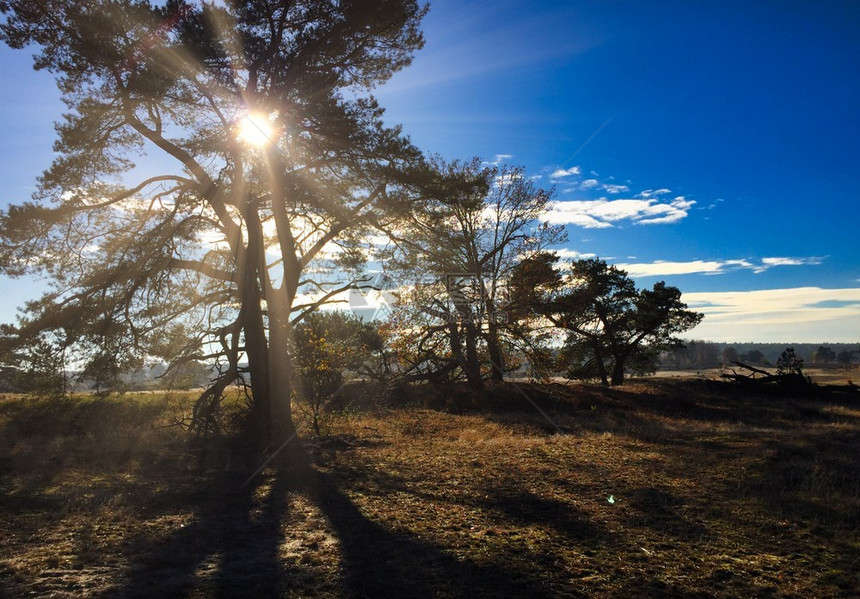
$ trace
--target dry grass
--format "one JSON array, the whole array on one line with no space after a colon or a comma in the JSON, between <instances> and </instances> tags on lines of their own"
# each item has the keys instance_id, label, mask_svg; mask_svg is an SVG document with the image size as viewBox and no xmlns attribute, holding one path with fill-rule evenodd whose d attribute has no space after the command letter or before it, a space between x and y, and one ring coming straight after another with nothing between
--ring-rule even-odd
<instances>
[{"instance_id":1,"label":"dry grass","mask_svg":"<svg viewBox=\"0 0 860 599\"><path fill-rule=\"evenodd\" d=\"M328 437L293 443L277 465L266 469L248 485L243 484L258 462L224 440L201 454L177 428L164 427L188 406L189 398L146 395L55 403L11 397L0 400L0 595L211 596L259 595L324 596L743 596L822 597L850 596L860 588L860 402L853 398L742 397L728 384L702 380L635 382L612 391L592 386L497 386L478 399L459 390L417 389L405 407L358 411L331 422ZM552 420L547 421L522 392Z\"/></svg>"},{"instance_id":2,"label":"dry grass","mask_svg":"<svg viewBox=\"0 0 860 599\"><path fill-rule=\"evenodd\" d=\"M832 364L804 368L804 374L820 385L842 385L860 382L860 368L856 365L847 366ZM728 369L714 368L695 370L664 370L656 372L651 378L664 379L662 378L680 379L701 378L711 380L722 380L720 375L726 372L731 372L732 368L742 373L742 369L735 367L729 367ZM761 366L757 366L772 373L776 371L775 366Z\"/></svg>"}]
</instances>

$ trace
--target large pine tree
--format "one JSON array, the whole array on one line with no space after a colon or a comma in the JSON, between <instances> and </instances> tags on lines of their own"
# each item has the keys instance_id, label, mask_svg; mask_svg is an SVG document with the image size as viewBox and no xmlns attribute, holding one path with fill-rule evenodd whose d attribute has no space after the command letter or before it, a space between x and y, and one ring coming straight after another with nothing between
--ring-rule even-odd
<instances>
[{"instance_id":1,"label":"large pine tree","mask_svg":"<svg viewBox=\"0 0 860 599\"><path fill-rule=\"evenodd\" d=\"M0 0L2 39L13 48L35 47L35 67L54 73L69 110L57 127L56 158L41 179L34 198L0 213L0 268L9 275L45 271L54 282L50 293L28 306L13 336L18 344L50 330L92 375L116 372L146 356L163 356L176 365L191 360L217 360L220 374L197 402L195 424L205 432L215 425L214 413L226 387L239 379L251 382L254 412L260 432L276 444L294 430L290 411L291 371L287 349L291 326L319 303L354 281L331 273L346 273L366 255L362 231L403 198L397 186L403 168L420 157L398 130L383 127L380 108L368 91L408 64L423 41L418 26L426 10L411 0L263 0L201 4L174 0L159 4L138 0ZM338 262L338 268L321 273L324 262Z\"/></svg>"}]
</instances>

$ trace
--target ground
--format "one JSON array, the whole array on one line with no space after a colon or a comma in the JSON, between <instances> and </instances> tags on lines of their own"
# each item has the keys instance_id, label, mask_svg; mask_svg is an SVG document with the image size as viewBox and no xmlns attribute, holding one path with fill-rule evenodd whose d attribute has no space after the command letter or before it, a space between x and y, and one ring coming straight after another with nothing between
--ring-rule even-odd
<instances>
[{"instance_id":1,"label":"ground","mask_svg":"<svg viewBox=\"0 0 860 599\"><path fill-rule=\"evenodd\" d=\"M148 394L55 401L6 396L0 405L0 596L93 596L506 596L842 597L860 593L860 400L853 394L752 395L727 383L697 379L658 379L607 389L589 385L502 384L478 400L462 390L424 389L392 405L344 409L327 422L322 438L306 434L254 475L261 462L228 439L203 449L173 424L189 408L189 396Z\"/></svg>"}]
</instances>

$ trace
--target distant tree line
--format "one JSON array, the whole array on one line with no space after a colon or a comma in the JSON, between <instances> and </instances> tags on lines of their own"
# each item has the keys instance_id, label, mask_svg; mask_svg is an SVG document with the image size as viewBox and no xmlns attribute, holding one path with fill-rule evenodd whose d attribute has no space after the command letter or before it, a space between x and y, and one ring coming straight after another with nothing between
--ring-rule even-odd
<instances>
[{"instance_id":1,"label":"distant tree line","mask_svg":"<svg viewBox=\"0 0 860 599\"><path fill-rule=\"evenodd\" d=\"M738 361L760 366L771 366L776 364L781 354L787 347L791 347L799 358L803 359L807 365L849 366L860 361L860 344L849 344L839 343L826 345L803 343L735 343L731 344L698 340L684 340L684 346L662 353L660 357L660 369L699 369L712 368Z\"/></svg>"}]
</instances>

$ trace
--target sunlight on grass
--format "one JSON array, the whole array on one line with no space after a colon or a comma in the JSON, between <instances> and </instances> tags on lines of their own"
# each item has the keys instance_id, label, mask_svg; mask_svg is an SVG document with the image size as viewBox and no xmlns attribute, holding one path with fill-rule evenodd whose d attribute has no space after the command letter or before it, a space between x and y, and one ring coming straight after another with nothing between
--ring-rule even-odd
<instances>
[{"instance_id":1,"label":"sunlight on grass","mask_svg":"<svg viewBox=\"0 0 860 599\"><path fill-rule=\"evenodd\" d=\"M548 431L538 416L514 407L458 414L416 406L353 411L332 421L326 436L297 441L310 460L309 470L286 473L267 467L253 486L238 491L227 486L236 466L225 443L206 452L203 462L180 427L171 426L187 409L193 395L132 394L56 402L7 397L0 401L0 425L4 440L3 506L0 571L20 592L91 594L126 588L129 579L171 592L191 583L198 597L237 589L256 576L288 574L291 595L338 597L346 583L380 589L409 583L458 593L458 573L468 570L474 596L490 596L501 589L524 592L539 581L558 595L622 596L641 587L656 595L673 588L746 597L774 589L804 596L835 596L859 582L847 560L858 551L857 520L860 492L856 463L857 410L849 403L733 395L731 387L713 386L716 394L669 382L637 385L635 394L589 386L559 387L550 411L567 433ZM242 399L233 393L227 401L239 408Z\"/></svg>"}]
</instances>

